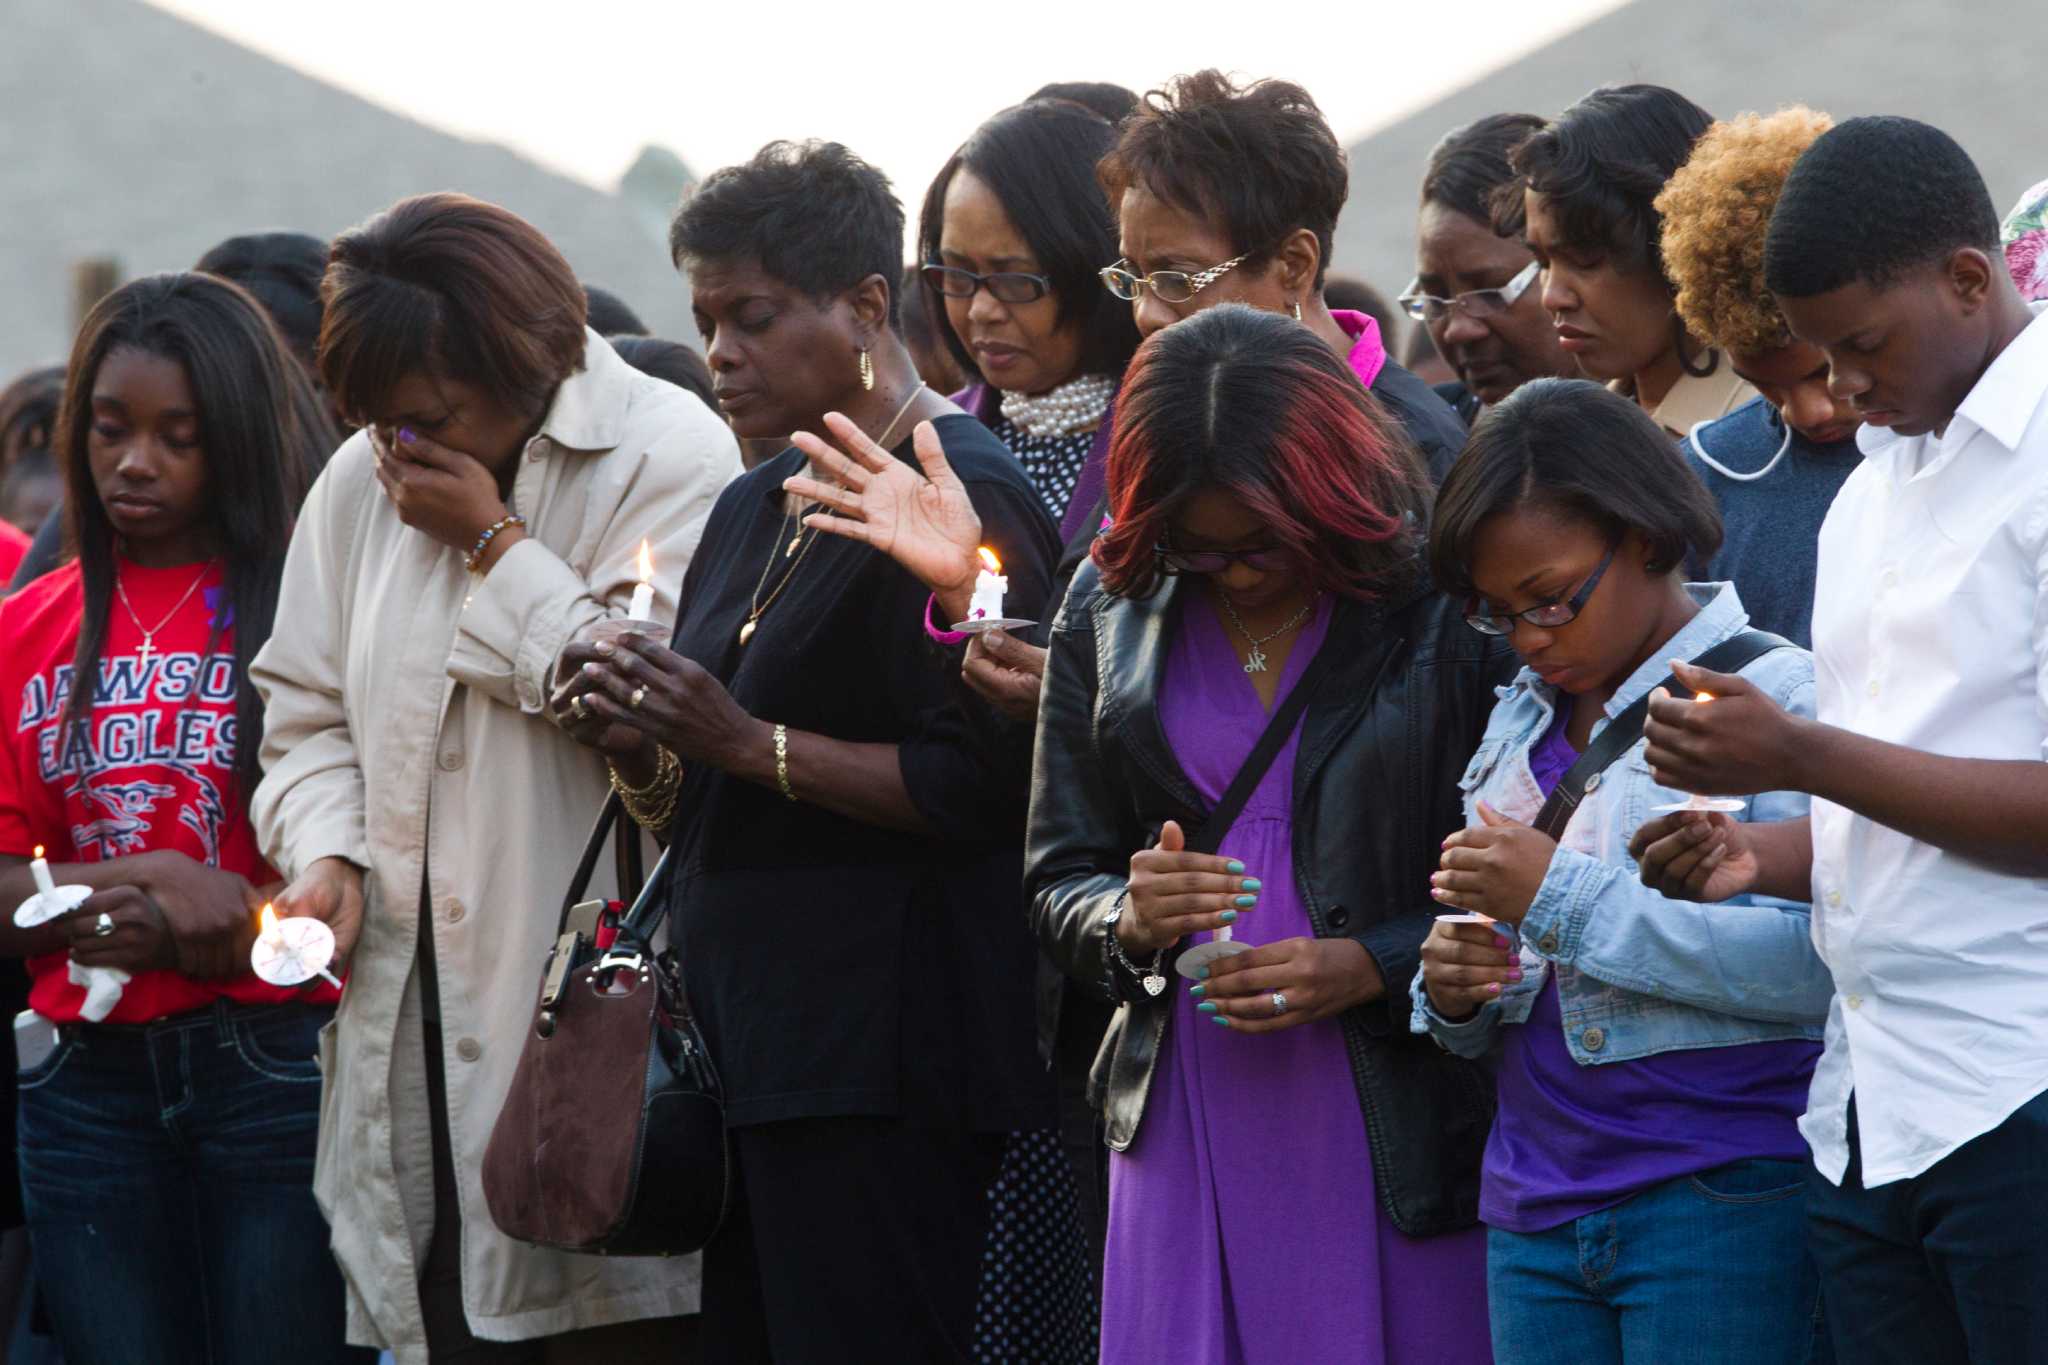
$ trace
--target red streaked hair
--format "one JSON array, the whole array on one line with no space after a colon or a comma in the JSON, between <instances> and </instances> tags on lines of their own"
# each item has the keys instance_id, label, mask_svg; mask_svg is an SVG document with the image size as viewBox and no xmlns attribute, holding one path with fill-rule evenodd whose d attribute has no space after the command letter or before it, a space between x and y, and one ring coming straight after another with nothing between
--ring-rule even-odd
<instances>
[{"instance_id":1,"label":"red streaked hair","mask_svg":"<svg viewBox=\"0 0 2048 1365\"><path fill-rule=\"evenodd\" d=\"M1120 392L1106 471L1112 524L1091 550L1107 592L1144 597L1158 586L1157 552L1180 507L1191 497L1211 489L1227 492L1257 514L1303 577L1319 589L1367 599L1394 577L1414 564L1427 519L1429 484L1420 456L1343 361L1309 330L1286 318L1235 304L1207 308L1158 332L1139 349Z\"/></svg>"}]
</instances>

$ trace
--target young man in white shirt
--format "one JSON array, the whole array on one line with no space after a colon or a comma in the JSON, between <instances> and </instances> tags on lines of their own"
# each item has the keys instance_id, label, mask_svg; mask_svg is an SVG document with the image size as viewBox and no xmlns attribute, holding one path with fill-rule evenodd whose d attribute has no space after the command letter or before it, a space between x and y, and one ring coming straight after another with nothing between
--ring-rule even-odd
<instances>
[{"instance_id":1,"label":"young man in white shirt","mask_svg":"<svg viewBox=\"0 0 2048 1365\"><path fill-rule=\"evenodd\" d=\"M1853 1362L2048 1361L2048 849L2048 319L2037 323L2006 271L1991 197L1966 153L1939 130L1902 118L1847 121L1815 142L1793 169L1770 223L1766 279L1796 336L1826 352L1832 390L1859 410L1864 463L1845 483L1821 530L1814 625L1818 719L1789 717L1742 681L1676 665L1678 680L1714 696L1709 706L1669 698L1652 704L1648 757L1660 783L1710 794L1802 789L1815 797L1811 820L1759 826L1680 816L1647 824L1634 840L1645 881L1697 900L1755 889L1814 901L1814 937L1838 990L1802 1128L1814 1155L1808 1219L1838 1356Z\"/></svg>"}]
</instances>

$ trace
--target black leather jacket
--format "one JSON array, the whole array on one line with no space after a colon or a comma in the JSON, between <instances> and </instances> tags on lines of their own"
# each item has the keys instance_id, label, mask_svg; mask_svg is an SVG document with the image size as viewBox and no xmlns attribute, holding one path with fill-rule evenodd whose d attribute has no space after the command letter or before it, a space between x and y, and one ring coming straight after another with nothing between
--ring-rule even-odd
<instances>
[{"instance_id":1,"label":"black leather jacket","mask_svg":"<svg viewBox=\"0 0 2048 1365\"><path fill-rule=\"evenodd\" d=\"M1480 1157L1493 1113L1492 1082L1481 1066L1452 1057L1408 1028L1410 985L1436 908L1427 891L1444 836L1463 824L1458 782L1513 665L1503 645L1468 629L1454 605L1419 581L1400 600L1377 604L1340 601L1323 648L1342 650L1305 714L1294 779L1294 868L1316 935L1350 936L1374 956L1386 984L1384 997L1347 1012L1342 1021L1381 1202L1396 1225L1410 1235L1438 1234L1476 1222ZM1092 563L1083 565L1052 629L1040 713L1026 857L1026 889L1039 941L1068 975L1122 1002L1098 1055L1090 1092L1104 1111L1109 1146L1125 1151L1135 1137L1172 1005L1172 992L1153 999L1107 957L1103 919L1126 884L1130 854L1154 843L1165 819L1198 827L1207 809L1166 743L1157 697L1185 580L1170 579L1148 600L1106 595Z\"/></svg>"}]
</instances>

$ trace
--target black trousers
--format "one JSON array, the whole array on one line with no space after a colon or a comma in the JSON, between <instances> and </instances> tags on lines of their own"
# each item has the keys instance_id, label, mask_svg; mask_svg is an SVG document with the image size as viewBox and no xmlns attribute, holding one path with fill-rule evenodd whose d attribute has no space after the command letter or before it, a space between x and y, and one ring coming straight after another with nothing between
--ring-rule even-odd
<instances>
[{"instance_id":1,"label":"black trousers","mask_svg":"<svg viewBox=\"0 0 2048 1365\"><path fill-rule=\"evenodd\" d=\"M738 1189L726 1224L705 1252L701 1350L705 1365L837 1365L858 1361L887 1361L894 1365L946 1365L971 1360L975 1308L987 1228L987 1189L998 1170L1005 1137L922 1127L894 1118L840 1117L792 1120L732 1130Z\"/></svg>"},{"instance_id":2,"label":"black trousers","mask_svg":"<svg viewBox=\"0 0 2048 1365\"><path fill-rule=\"evenodd\" d=\"M1862 1185L1854 1103L1849 1112L1850 1163L1839 1188L1812 1172L1808 1197L1810 1243L1821 1274L1823 1297L1838 1359L1848 1365L2048 1365L2048 1210L2048 1093L2023 1106L1998 1127L1969 1142L1919 1175L1870 1189Z\"/></svg>"}]
</instances>

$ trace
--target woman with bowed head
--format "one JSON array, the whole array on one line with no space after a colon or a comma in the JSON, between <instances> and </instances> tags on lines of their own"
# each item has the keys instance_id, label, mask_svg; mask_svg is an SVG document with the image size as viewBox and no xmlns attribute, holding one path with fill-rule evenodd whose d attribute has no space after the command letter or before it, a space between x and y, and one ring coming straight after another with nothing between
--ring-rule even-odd
<instances>
[{"instance_id":1,"label":"woman with bowed head","mask_svg":"<svg viewBox=\"0 0 2048 1365\"><path fill-rule=\"evenodd\" d=\"M1117 216L1120 259L1100 273L1108 290L1130 303L1137 330L1145 337L1205 307L1237 301L1298 319L1342 359L1418 450L1433 478L1440 479L1462 445L1465 426L1434 391L1389 357L1379 326L1366 314L1330 309L1322 298L1336 224L1349 192L1348 170L1343 149L1309 93L1289 81L1265 80L1240 87L1219 71L1205 69L1152 92L1120 127L1118 140L1097 171Z\"/></svg>"},{"instance_id":2,"label":"woman with bowed head","mask_svg":"<svg viewBox=\"0 0 2048 1365\"><path fill-rule=\"evenodd\" d=\"M1239 306L1210 309L1149 339L1127 377L1108 469L1113 522L1076 578L1052 630L1030 817L1025 884L1040 941L1069 975L1122 1002L1096 1070L1112 1154L1102 1337L1103 1361L1486 1360L1483 1237L1474 1224L1491 1088L1483 1070L1409 1033L1404 988L1433 915L1426 878L1459 818L1458 777L1505 671L1503 653L1465 630L1453 606L1429 588L1417 551L1429 508L1429 477L1413 449L1325 342L1283 318ZM1235 819L1205 827L1269 726L1278 710L1285 733ZM1175 975L1182 949L1232 936L1248 949Z\"/></svg>"},{"instance_id":3,"label":"woman with bowed head","mask_svg":"<svg viewBox=\"0 0 2048 1365\"><path fill-rule=\"evenodd\" d=\"M1460 395L1453 405L1469 422L1484 404L1497 403L1529 378L1576 375L1573 358L1560 348L1557 333L1543 307L1539 264L1521 240L1523 198L1508 158L1514 147L1544 126L1544 120L1528 114L1497 114L1451 131L1431 152L1423 180L1417 234L1417 275L1399 303L1425 330L1441 357L1456 372Z\"/></svg>"},{"instance_id":4,"label":"woman with bowed head","mask_svg":"<svg viewBox=\"0 0 2048 1365\"><path fill-rule=\"evenodd\" d=\"M332 397L359 425L309 495L285 566L277 628L252 670L270 709L255 819L269 857L291 879L277 909L325 919L352 971L338 1016L320 1040L326 1082L316 1186L347 1279L350 1339L391 1349L401 1363L668 1360L699 1294L698 1260L591 1260L515 1243L492 1227L479 1178L482 1153L511 1082L562 889L608 788L604 764L564 733L545 705L566 646L626 614L643 544L652 553L656 615L669 616L714 497L739 471L734 439L695 396L629 368L585 322L585 297L565 259L537 230L504 209L457 194L409 198L336 239L326 274L319 362ZM614 894L602 871L592 896Z\"/></svg>"},{"instance_id":5,"label":"woman with bowed head","mask_svg":"<svg viewBox=\"0 0 2048 1365\"><path fill-rule=\"evenodd\" d=\"M1689 335L1664 266L1657 196L1713 121L1710 114L1675 91L1649 84L1598 89L1519 144L1509 157L1522 189L1524 243L1542 268L1540 304L1551 316L1558 342L1585 375L1634 400L1675 438L1756 398L1755 391L1710 347Z\"/></svg>"},{"instance_id":6,"label":"woman with bowed head","mask_svg":"<svg viewBox=\"0 0 2048 1365\"><path fill-rule=\"evenodd\" d=\"M108 294L85 319L67 372L56 437L77 557L0 604L0 954L27 959L36 1029L19 1029L19 1171L42 1292L65 1357L77 1361L258 1362L367 1360L344 1344L343 1287L311 1189L320 1088L314 1036L335 1013L335 989L273 987L250 971L257 907L276 882L249 820L266 717L248 671L277 614L284 550L298 506L333 434L320 419L307 382L255 301L234 285L204 274L147 276ZM22 928L14 909L38 890L39 875L93 893L65 917Z\"/></svg>"},{"instance_id":7,"label":"woman with bowed head","mask_svg":"<svg viewBox=\"0 0 2048 1365\"><path fill-rule=\"evenodd\" d=\"M987 1233L1005 1195L996 1186L1010 1133L1051 1127L1052 1089L1032 1046L1033 949L1018 892L1025 793L964 716L950 656L930 646L923 620L929 589L882 552L808 527L809 502L783 490L822 444L808 436L734 482L713 510L669 646L637 636L570 649L579 670L554 700L571 732L607 753L634 816L667 841L669 922L689 998L723 1082L738 1187L725 1226L705 1251L704 1352L712 1362L1062 1358L1033 1333L1059 1330L1048 1316L976 1321ZM938 461L940 445L1009 582L1003 609L1028 618L1042 613L1058 544L1042 501L993 434L919 382L896 322L904 216L883 175L837 143L770 143L748 162L716 171L681 205L671 230L721 404L741 437L824 431L869 461ZM1085 1286L1070 1245L1066 1263L1031 1268Z\"/></svg>"}]
</instances>

